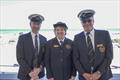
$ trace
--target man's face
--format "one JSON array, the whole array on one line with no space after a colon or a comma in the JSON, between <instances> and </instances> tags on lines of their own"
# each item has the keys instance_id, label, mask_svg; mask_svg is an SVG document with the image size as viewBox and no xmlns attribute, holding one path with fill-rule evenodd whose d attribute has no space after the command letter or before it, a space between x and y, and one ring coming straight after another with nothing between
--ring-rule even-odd
<instances>
[{"instance_id":1,"label":"man's face","mask_svg":"<svg viewBox=\"0 0 120 80\"><path fill-rule=\"evenodd\" d=\"M86 32L89 32L93 29L94 21L93 17L90 18L83 21L81 21L84 29Z\"/></svg>"},{"instance_id":2,"label":"man's face","mask_svg":"<svg viewBox=\"0 0 120 80\"><path fill-rule=\"evenodd\" d=\"M34 33L38 33L40 29L41 25L41 23L37 22L30 22L30 24L31 28Z\"/></svg>"},{"instance_id":3,"label":"man's face","mask_svg":"<svg viewBox=\"0 0 120 80\"><path fill-rule=\"evenodd\" d=\"M63 39L64 38L66 33L64 27L59 27L59 26L55 28L54 31L54 32L57 38L58 37L59 39Z\"/></svg>"}]
</instances>

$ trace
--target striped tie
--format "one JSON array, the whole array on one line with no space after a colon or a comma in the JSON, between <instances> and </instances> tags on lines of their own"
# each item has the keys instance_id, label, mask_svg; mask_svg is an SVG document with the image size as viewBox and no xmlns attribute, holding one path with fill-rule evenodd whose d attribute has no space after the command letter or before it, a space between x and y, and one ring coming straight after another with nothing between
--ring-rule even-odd
<instances>
[{"instance_id":1,"label":"striped tie","mask_svg":"<svg viewBox=\"0 0 120 80\"><path fill-rule=\"evenodd\" d=\"M37 35L35 35L35 49L37 55L38 53L38 44Z\"/></svg>"},{"instance_id":2,"label":"striped tie","mask_svg":"<svg viewBox=\"0 0 120 80\"><path fill-rule=\"evenodd\" d=\"M35 52L33 61L33 65L34 67L38 67L38 46L37 35L35 35Z\"/></svg>"},{"instance_id":3,"label":"striped tie","mask_svg":"<svg viewBox=\"0 0 120 80\"><path fill-rule=\"evenodd\" d=\"M88 53L89 62L91 67L92 72L93 70L92 68L94 65L95 53L93 49L93 47L90 36L89 37L90 32L87 32L86 36L87 34L87 41Z\"/></svg>"}]
</instances>

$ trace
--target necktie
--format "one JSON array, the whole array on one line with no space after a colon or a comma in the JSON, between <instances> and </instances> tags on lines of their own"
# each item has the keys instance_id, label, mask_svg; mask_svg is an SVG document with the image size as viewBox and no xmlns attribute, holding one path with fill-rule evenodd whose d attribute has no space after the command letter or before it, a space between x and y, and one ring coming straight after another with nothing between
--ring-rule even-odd
<instances>
[{"instance_id":1,"label":"necktie","mask_svg":"<svg viewBox=\"0 0 120 80\"><path fill-rule=\"evenodd\" d=\"M35 52L33 61L33 65L34 67L38 67L38 46L37 35L35 35Z\"/></svg>"},{"instance_id":2,"label":"necktie","mask_svg":"<svg viewBox=\"0 0 120 80\"><path fill-rule=\"evenodd\" d=\"M91 67L91 74L93 72L93 68L94 64L95 54L93 48L93 47L90 36L89 37L90 32L87 32L86 36L87 34L87 43L88 53L89 63Z\"/></svg>"},{"instance_id":3,"label":"necktie","mask_svg":"<svg viewBox=\"0 0 120 80\"><path fill-rule=\"evenodd\" d=\"M64 42L62 41L60 41L61 46L62 46Z\"/></svg>"},{"instance_id":4,"label":"necktie","mask_svg":"<svg viewBox=\"0 0 120 80\"><path fill-rule=\"evenodd\" d=\"M38 55L38 44L37 35L35 35L35 50Z\"/></svg>"}]
</instances>

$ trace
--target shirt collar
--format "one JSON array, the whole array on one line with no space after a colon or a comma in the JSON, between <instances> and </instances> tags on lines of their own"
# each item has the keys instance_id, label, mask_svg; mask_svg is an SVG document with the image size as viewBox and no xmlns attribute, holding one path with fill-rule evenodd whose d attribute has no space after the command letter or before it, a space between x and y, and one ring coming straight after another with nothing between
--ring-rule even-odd
<instances>
[{"instance_id":1,"label":"shirt collar","mask_svg":"<svg viewBox=\"0 0 120 80\"><path fill-rule=\"evenodd\" d=\"M34 38L36 34L31 31L32 38L33 36ZM39 36L39 33L37 33L37 36Z\"/></svg>"},{"instance_id":2,"label":"shirt collar","mask_svg":"<svg viewBox=\"0 0 120 80\"><path fill-rule=\"evenodd\" d=\"M65 38L65 36L61 41L57 36L57 39L59 42L62 41L64 42Z\"/></svg>"},{"instance_id":3,"label":"shirt collar","mask_svg":"<svg viewBox=\"0 0 120 80\"><path fill-rule=\"evenodd\" d=\"M90 35L93 36L95 31L93 28L90 32ZM87 32L85 30L84 32L85 36Z\"/></svg>"}]
</instances>

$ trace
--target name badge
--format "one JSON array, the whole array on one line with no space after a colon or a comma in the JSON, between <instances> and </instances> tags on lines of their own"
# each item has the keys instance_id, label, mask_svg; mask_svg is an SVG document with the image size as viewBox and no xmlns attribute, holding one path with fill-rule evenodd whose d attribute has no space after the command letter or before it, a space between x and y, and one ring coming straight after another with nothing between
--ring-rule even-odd
<instances>
[{"instance_id":1,"label":"name badge","mask_svg":"<svg viewBox=\"0 0 120 80\"><path fill-rule=\"evenodd\" d=\"M58 45L53 45L53 47L57 48L58 47L60 46Z\"/></svg>"}]
</instances>

